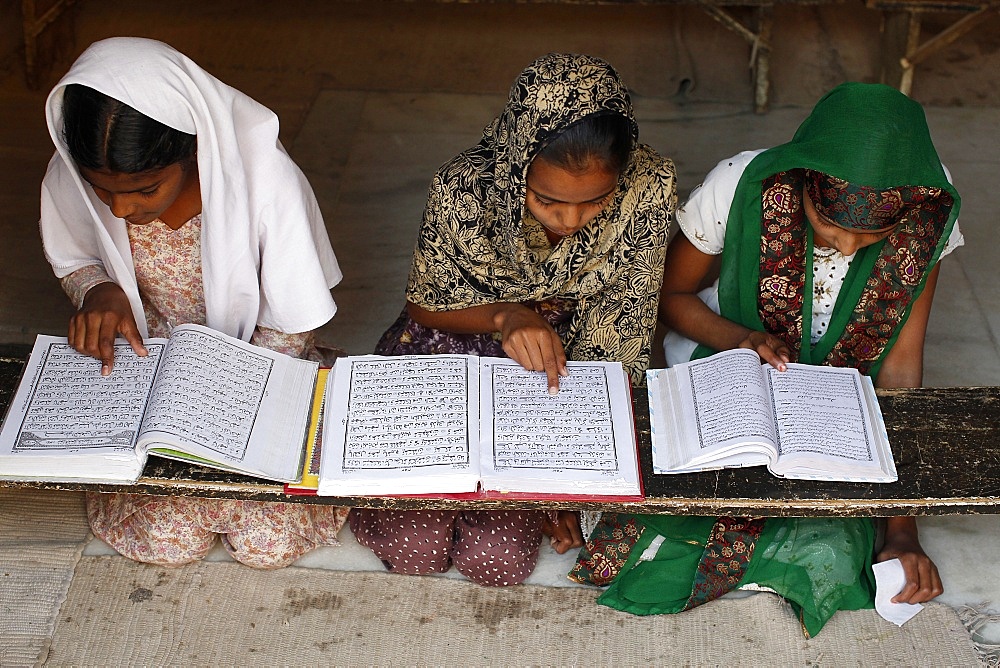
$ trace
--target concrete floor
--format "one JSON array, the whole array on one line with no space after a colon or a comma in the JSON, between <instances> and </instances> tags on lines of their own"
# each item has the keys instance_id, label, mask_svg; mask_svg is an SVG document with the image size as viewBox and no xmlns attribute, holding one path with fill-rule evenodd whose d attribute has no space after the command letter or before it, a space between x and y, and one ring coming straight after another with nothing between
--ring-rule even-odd
<instances>
[{"instance_id":1,"label":"concrete floor","mask_svg":"<svg viewBox=\"0 0 1000 668\"><path fill-rule=\"evenodd\" d=\"M115 15L98 3L82 3L71 23L53 26L51 36L64 40L42 88L50 87L75 54L95 39L116 34L153 36L176 44L224 79L276 109L283 122L282 138L315 187L346 279L333 291L341 309L322 336L352 353L366 353L399 311L412 247L430 177L437 166L477 140L481 128L501 109L509 82L533 57L550 50L590 51L607 57L637 89L635 103L643 140L677 161L681 193L688 192L717 161L742 149L764 147L787 140L808 110L808 103L797 103L789 79L770 114L753 116L745 71L734 74L719 65L717 76L698 66L701 96L675 96L678 75L661 62L644 67L643 52L662 52L668 15L635 8L622 9L611 22L598 8L579 8L572 15L547 6L493 9L433 5L424 13L407 4L384 3L395 15L378 36L357 31L373 19L371 5L329 3L318 13L332 24L329 46L323 46L324 33L299 20L291 25L270 23L264 32L248 12L234 18L218 3L177 2L177 13L167 18L147 10ZM1000 385L1000 278L990 236L1000 205L998 142L1000 135L1000 104L986 98L989 106L930 106L927 113L936 144L963 197L962 227L967 245L945 261L927 339L925 383L930 386ZM0 343L31 342L37 333L63 334L71 310L42 255L36 228L39 183L52 149L41 114L46 91L26 91L16 64L0 74L0 234ZM922 540L942 571L949 605L1000 605L1000 578L982 576L996 568L991 556L1000 553L1000 518L948 516L922 520ZM810 101L843 78L865 78L872 73L863 66L854 72L842 62L832 73L802 69L799 95ZM928 77L960 79L976 72L991 73L997 53L985 51L956 70L938 62ZM330 550L302 564L319 567L366 567L363 552ZM560 584L564 562L548 551L533 582ZM716 37L702 46L719 49L722 65L735 56L731 41ZM984 101L970 98L949 98L966 105ZM700 19L686 16L687 25L704 26Z\"/></svg>"}]
</instances>

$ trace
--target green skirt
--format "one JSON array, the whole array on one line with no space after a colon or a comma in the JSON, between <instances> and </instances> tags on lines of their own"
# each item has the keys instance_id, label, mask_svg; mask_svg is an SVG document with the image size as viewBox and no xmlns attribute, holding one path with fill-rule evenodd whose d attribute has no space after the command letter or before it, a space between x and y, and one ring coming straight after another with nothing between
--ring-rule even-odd
<instances>
[{"instance_id":1,"label":"green skirt","mask_svg":"<svg viewBox=\"0 0 1000 668\"><path fill-rule=\"evenodd\" d=\"M720 548L711 539L717 518L650 515L623 517L635 521L642 530L621 571L597 602L617 609L641 615L679 612L699 604L696 594L709 557L718 562L710 565L712 572L737 573L729 589L751 584L767 587L791 602L808 637L815 636L836 611L874 607L874 578L871 567L875 536L873 520L865 518L770 518L757 524L759 533L750 552L741 540ZM736 564L742 556L746 559L742 564Z\"/></svg>"}]
</instances>

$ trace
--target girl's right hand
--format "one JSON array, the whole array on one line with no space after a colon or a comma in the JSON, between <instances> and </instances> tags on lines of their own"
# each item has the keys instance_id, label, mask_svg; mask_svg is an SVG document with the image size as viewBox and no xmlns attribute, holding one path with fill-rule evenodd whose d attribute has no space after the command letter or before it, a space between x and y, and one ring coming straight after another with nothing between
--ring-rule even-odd
<instances>
[{"instance_id":1,"label":"girl's right hand","mask_svg":"<svg viewBox=\"0 0 1000 668\"><path fill-rule=\"evenodd\" d=\"M785 371L791 359L791 351L782 340L766 332L755 331L715 313L699 296L699 292L717 273L717 257L698 250L683 233L675 235L668 247L660 298L659 319L669 329L691 340L719 351L741 348L754 350L763 362L770 364L779 371Z\"/></svg>"},{"instance_id":2,"label":"girl's right hand","mask_svg":"<svg viewBox=\"0 0 1000 668\"><path fill-rule=\"evenodd\" d=\"M497 312L494 317L497 329L501 334L503 348L507 355L526 369L546 372L549 394L557 394L559 389L559 376L568 376L565 352L560 338L552 326L539 314L533 310L520 304L511 303Z\"/></svg>"},{"instance_id":3,"label":"girl's right hand","mask_svg":"<svg viewBox=\"0 0 1000 668\"><path fill-rule=\"evenodd\" d=\"M779 371L785 371L791 359L788 347L782 340L766 332L750 331L738 347L753 350L757 353L763 362L770 364Z\"/></svg>"},{"instance_id":4,"label":"girl's right hand","mask_svg":"<svg viewBox=\"0 0 1000 668\"><path fill-rule=\"evenodd\" d=\"M129 300L121 287L112 282L106 282L97 285L87 292L82 308L70 319L68 335L69 344L80 353L99 359L102 363L101 376L108 376L113 369L114 357L114 344L116 336L120 334L129 342L137 355L146 357L147 353L136 324Z\"/></svg>"}]
</instances>

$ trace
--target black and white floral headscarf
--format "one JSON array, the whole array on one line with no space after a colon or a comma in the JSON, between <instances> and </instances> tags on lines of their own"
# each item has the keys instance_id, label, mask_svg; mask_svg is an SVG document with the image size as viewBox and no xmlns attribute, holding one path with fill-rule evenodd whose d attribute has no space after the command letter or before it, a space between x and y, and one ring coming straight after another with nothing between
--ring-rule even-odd
<instances>
[{"instance_id":1,"label":"black and white floral headscarf","mask_svg":"<svg viewBox=\"0 0 1000 668\"><path fill-rule=\"evenodd\" d=\"M516 79L503 112L485 130L481 141L443 166L433 178L416 249L407 291L408 300L431 311L453 310L497 302L533 303L557 298L576 302L575 313L563 341L570 359L619 360L627 365L638 383L648 358L669 224L676 200L673 164L638 142L638 133L627 89L614 69L601 59L584 55L550 54L535 61ZM634 146L615 193L602 212L580 230L551 248L540 224L528 215L525 204L527 170L539 151L572 124L594 114L620 113L631 123Z\"/></svg>"}]
</instances>

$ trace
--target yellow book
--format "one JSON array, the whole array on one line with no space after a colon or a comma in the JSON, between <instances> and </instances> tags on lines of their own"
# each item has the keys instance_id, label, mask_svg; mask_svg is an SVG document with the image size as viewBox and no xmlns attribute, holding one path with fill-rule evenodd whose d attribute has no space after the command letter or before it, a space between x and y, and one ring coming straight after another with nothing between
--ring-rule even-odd
<instances>
[{"instance_id":1,"label":"yellow book","mask_svg":"<svg viewBox=\"0 0 1000 668\"><path fill-rule=\"evenodd\" d=\"M301 481L297 483L290 483L286 485L286 492L291 494L302 493L314 493L318 487L322 442L322 428L325 403L325 390L330 368L321 368L318 372L309 425Z\"/></svg>"}]
</instances>

